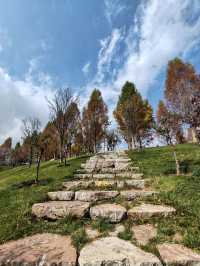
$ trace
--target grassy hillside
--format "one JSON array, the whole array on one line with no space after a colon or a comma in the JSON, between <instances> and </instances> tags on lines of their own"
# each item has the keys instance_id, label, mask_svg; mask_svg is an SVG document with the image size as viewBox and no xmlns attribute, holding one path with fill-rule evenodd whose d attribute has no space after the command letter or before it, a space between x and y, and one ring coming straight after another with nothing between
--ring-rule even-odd
<instances>
[{"instance_id":1,"label":"grassy hillside","mask_svg":"<svg viewBox=\"0 0 200 266\"><path fill-rule=\"evenodd\" d=\"M190 247L200 251L200 172L197 171L200 166L200 147L196 145L185 145L178 145L177 148L178 157L181 162L182 176L175 176L175 165L170 147L150 148L139 151L135 151L129 152L129 156L133 159L134 164L139 166L141 170L145 174L145 178L151 178L150 184L160 192L159 195L147 200L160 205L160 203L173 206L177 209L176 215L170 218L154 219L150 221L158 227L158 235L146 249L155 252L155 244L167 241L174 241L174 235L178 233L179 241ZM47 200L47 192L60 189L64 180L68 180L72 178L74 172L86 158L76 158L68 161L69 166L65 167L60 167L57 161L43 163L41 169L41 181L39 185L29 185L28 181L33 180L35 173L35 167L30 169L26 166L10 169L0 168L0 243L13 239L17 239L27 235L44 232L49 232L63 234L71 234L75 245L79 248L87 241L84 225L91 222L88 218L80 220L69 218L57 221L37 220L31 216L31 208L33 203L40 202ZM101 231L112 230L113 226L103 221L92 222L92 227L97 228ZM121 237L125 239L132 239L132 232L128 230ZM132 222L128 220L125 223L128 229L132 226ZM134 205L139 202L133 202ZM138 222L143 224L143 221Z\"/></svg>"},{"instance_id":2,"label":"grassy hillside","mask_svg":"<svg viewBox=\"0 0 200 266\"><path fill-rule=\"evenodd\" d=\"M6 170L5 168L0 170L0 244L11 239L15 239L38 232L54 232L66 234L69 230L71 231L75 230L76 226L80 227L77 222L72 223L68 221L49 222L45 221L34 221L31 215L31 208L33 203L45 201L47 192L59 189L62 187L62 182L72 177L75 170L81 166L79 165L87 159L85 158L77 158L77 159L68 160L69 166L65 167L64 166L60 167L57 161L42 163L40 177L41 181L39 185L29 185L29 181L34 179L35 173L35 166L29 169L28 166L24 166Z\"/></svg>"},{"instance_id":3,"label":"grassy hillside","mask_svg":"<svg viewBox=\"0 0 200 266\"><path fill-rule=\"evenodd\" d=\"M154 148L150 148L142 151L128 152L134 163L140 166L146 177L152 180L151 185L161 193L151 201L154 203L162 203L173 206L177 209L177 214L173 217L165 219L155 220L154 223L158 225L159 231L158 237L154 240L154 244L165 241L174 241L174 236L177 232L181 238L181 242L190 247L200 250L200 171L200 150L200 146L196 145L187 144L183 145L176 145L177 153L182 166L182 176L175 176L175 164L172 155L172 151L170 147Z\"/></svg>"}]
</instances>

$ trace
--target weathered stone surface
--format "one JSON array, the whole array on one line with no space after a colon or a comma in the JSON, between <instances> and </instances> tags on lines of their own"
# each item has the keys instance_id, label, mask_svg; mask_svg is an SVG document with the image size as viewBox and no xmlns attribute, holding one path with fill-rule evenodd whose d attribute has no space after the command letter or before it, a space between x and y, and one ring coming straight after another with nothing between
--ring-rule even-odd
<instances>
[{"instance_id":1,"label":"weathered stone surface","mask_svg":"<svg viewBox=\"0 0 200 266\"><path fill-rule=\"evenodd\" d=\"M144 189L145 185L145 181L143 180L137 180L127 179L129 180L123 179L125 180L118 180L117 182L117 186L118 188L129 187L137 189Z\"/></svg>"},{"instance_id":2,"label":"weathered stone surface","mask_svg":"<svg viewBox=\"0 0 200 266\"><path fill-rule=\"evenodd\" d=\"M176 210L172 207L164 206L161 205L145 204L144 203L138 206L134 207L128 211L128 216L135 220L140 219L147 219L156 216L161 216L166 217L173 214Z\"/></svg>"},{"instance_id":3,"label":"weathered stone surface","mask_svg":"<svg viewBox=\"0 0 200 266\"><path fill-rule=\"evenodd\" d=\"M94 229L90 226L87 226L85 229L87 235L89 239L94 239L99 237L100 236L100 232L98 230Z\"/></svg>"},{"instance_id":4,"label":"weathered stone surface","mask_svg":"<svg viewBox=\"0 0 200 266\"><path fill-rule=\"evenodd\" d=\"M177 243L181 243L183 241L183 237L181 233L180 232L176 232L173 237L173 241Z\"/></svg>"},{"instance_id":5,"label":"weathered stone surface","mask_svg":"<svg viewBox=\"0 0 200 266\"><path fill-rule=\"evenodd\" d=\"M133 226L132 229L133 233L136 240L139 245L147 245L151 239L155 238L157 234L157 230L153 225L149 224L143 224L145 225L141 225Z\"/></svg>"},{"instance_id":6,"label":"weathered stone surface","mask_svg":"<svg viewBox=\"0 0 200 266\"><path fill-rule=\"evenodd\" d=\"M160 254L161 258L166 265L182 265L193 266L200 265L200 254L198 254L187 248L181 245L177 244L160 244L162 245L158 245L157 248Z\"/></svg>"},{"instance_id":7,"label":"weathered stone surface","mask_svg":"<svg viewBox=\"0 0 200 266\"><path fill-rule=\"evenodd\" d=\"M125 231L125 226L120 224L118 224L117 226L116 224L114 231L109 232L109 236L116 237L117 237L119 233L121 233Z\"/></svg>"},{"instance_id":8,"label":"weathered stone surface","mask_svg":"<svg viewBox=\"0 0 200 266\"><path fill-rule=\"evenodd\" d=\"M160 266L162 265L158 258L154 255L150 253L145 252L139 248L128 242L124 240L120 239L116 237L107 237L103 238L93 241L92 243L88 244L81 250L79 260L79 266L109 266L113 265L118 266L152 266L152 265L156 266Z\"/></svg>"},{"instance_id":9,"label":"weathered stone surface","mask_svg":"<svg viewBox=\"0 0 200 266\"><path fill-rule=\"evenodd\" d=\"M68 201L73 199L74 198L74 194L76 194L72 191L57 191L55 192L49 192L47 193L49 198L52 200Z\"/></svg>"},{"instance_id":10,"label":"weathered stone surface","mask_svg":"<svg viewBox=\"0 0 200 266\"><path fill-rule=\"evenodd\" d=\"M88 202L72 201L50 201L52 202L37 203L32 206L32 214L38 217L39 218L47 218L55 220L69 216L82 217L88 212L90 206Z\"/></svg>"},{"instance_id":11,"label":"weathered stone surface","mask_svg":"<svg viewBox=\"0 0 200 266\"><path fill-rule=\"evenodd\" d=\"M99 174L94 174L93 177L95 179L111 179L115 178L115 174L103 174L97 173Z\"/></svg>"},{"instance_id":12,"label":"weathered stone surface","mask_svg":"<svg viewBox=\"0 0 200 266\"><path fill-rule=\"evenodd\" d=\"M92 180L90 181L73 181L63 182L63 187L68 190L70 190L80 188L88 188L94 184Z\"/></svg>"},{"instance_id":13,"label":"weathered stone surface","mask_svg":"<svg viewBox=\"0 0 200 266\"><path fill-rule=\"evenodd\" d=\"M102 218L107 220L112 223L116 223L121 221L124 217L126 214L126 209L120 205L116 204L102 204L90 208L90 215L92 219Z\"/></svg>"},{"instance_id":14,"label":"weathered stone surface","mask_svg":"<svg viewBox=\"0 0 200 266\"><path fill-rule=\"evenodd\" d=\"M129 172L123 171L121 172L116 174L116 177L124 177L134 179L142 179L143 175L144 174L138 173L134 173L130 171Z\"/></svg>"},{"instance_id":15,"label":"weathered stone surface","mask_svg":"<svg viewBox=\"0 0 200 266\"><path fill-rule=\"evenodd\" d=\"M128 179L125 180L125 185L129 187L140 189L143 189L145 186L145 180L136 180L132 179L134 180Z\"/></svg>"},{"instance_id":16,"label":"weathered stone surface","mask_svg":"<svg viewBox=\"0 0 200 266\"><path fill-rule=\"evenodd\" d=\"M75 200L84 201L93 202L106 199L110 199L114 198L119 195L119 192L117 191L87 191L81 190L83 191L79 191L75 192Z\"/></svg>"},{"instance_id":17,"label":"weathered stone surface","mask_svg":"<svg viewBox=\"0 0 200 266\"><path fill-rule=\"evenodd\" d=\"M36 265L46 265L53 266L57 265L74 266L76 265L77 255L75 248L72 246L70 237L66 236L62 236L53 234L39 234L28 237L16 241L12 241L4 244L0 246L0 265L8 266L13 265L31 266Z\"/></svg>"},{"instance_id":18,"label":"weathered stone surface","mask_svg":"<svg viewBox=\"0 0 200 266\"><path fill-rule=\"evenodd\" d=\"M94 180L94 185L97 187L112 187L116 185L116 181L114 180L96 180L95 182Z\"/></svg>"},{"instance_id":19,"label":"weathered stone surface","mask_svg":"<svg viewBox=\"0 0 200 266\"><path fill-rule=\"evenodd\" d=\"M158 192L147 190L124 190L126 191L121 191L120 194L120 196L127 200L133 200L139 198L144 198L150 196L151 196L157 193Z\"/></svg>"}]
</instances>

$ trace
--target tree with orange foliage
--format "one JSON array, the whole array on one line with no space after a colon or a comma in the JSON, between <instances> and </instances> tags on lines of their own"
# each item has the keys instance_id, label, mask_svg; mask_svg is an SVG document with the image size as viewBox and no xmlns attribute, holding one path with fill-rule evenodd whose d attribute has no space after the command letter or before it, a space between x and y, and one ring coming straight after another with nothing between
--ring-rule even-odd
<instances>
[{"instance_id":1,"label":"tree with orange foliage","mask_svg":"<svg viewBox=\"0 0 200 266\"><path fill-rule=\"evenodd\" d=\"M167 76L165 87L165 96L168 108L172 112L177 114L181 118L182 122L188 124L196 130L196 136L200 142L200 78L197 74L194 68L191 64L185 63L178 58L176 58L168 63Z\"/></svg>"},{"instance_id":2,"label":"tree with orange foliage","mask_svg":"<svg viewBox=\"0 0 200 266\"><path fill-rule=\"evenodd\" d=\"M118 124L121 133L125 140L128 144L128 148L131 149L136 148L138 145L140 148L143 146L143 142L150 140L152 135L151 131L153 124L153 117L152 113L153 113L152 109L148 101L142 99L142 97L138 91L133 83L126 82L122 89L121 95L119 97L117 105L114 111L114 116Z\"/></svg>"},{"instance_id":3,"label":"tree with orange foliage","mask_svg":"<svg viewBox=\"0 0 200 266\"><path fill-rule=\"evenodd\" d=\"M98 148L101 144L101 143L105 136L106 130L107 127L109 123L108 120L108 110L106 105L103 99L100 91L96 89L94 89L90 97L89 101L87 105L83 110L83 119L82 117L83 132L86 144L87 145L90 152L92 152L96 153Z\"/></svg>"}]
</instances>

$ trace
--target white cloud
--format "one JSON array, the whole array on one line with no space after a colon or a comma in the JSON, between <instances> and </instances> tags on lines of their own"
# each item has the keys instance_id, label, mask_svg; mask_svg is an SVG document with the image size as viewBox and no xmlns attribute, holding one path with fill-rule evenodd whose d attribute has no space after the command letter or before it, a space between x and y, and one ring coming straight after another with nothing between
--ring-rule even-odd
<instances>
[{"instance_id":1,"label":"white cloud","mask_svg":"<svg viewBox=\"0 0 200 266\"><path fill-rule=\"evenodd\" d=\"M32 116L38 117L41 121L43 126L45 125L48 120L49 116L49 112L47 103L45 97L51 98L53 94L52 89L50 89L48 84L51 84L51 82L47 84L46 82L40 83L38 86L29 80L17 80L13 79L5 69L0 68L0 127L0 143L4 141L8 136L12 137L15 144L21 137L21 122L25 117Z\"/></svg>"},{"instance_id":2,"label":"white cloud","mask_svg":"<svg viewBox=\"0 0 200 266\"><path fill-rule=\"evenodd\" d=\"M85 75L87 75L88 74L90 70L91 64L92 63L88 62L83 66L82 71L84 74Z\"/></svg>"},{"instance_id":3,"label":"white cloud","mask_svg":"<svg viewBox=\"0 0 200 266\"><path fill-rule=\"evenodd\" d=\"M114 86L120 88L126 80L133 81L141 92L145 95L155 82L159 74L167 65L168 61L177 56L186 55L186 51L189 52L200 40L200 14L196 11L200 9L200 1L182 0L176 0L178 1L169 0L165 1L165 4L158 0L149 0L148 2L144 1L142 3L138 8L133 24L126 39L128 56L123 66L120 70ZM196 19L191 23L188 21L194 14L196 12Z\"/></svg>"},{"instance_id":4,"label":"white cloud","mask_svg":"<svg viewBox=\"0 0 200 266\"><path fill-rule=\"evenodd\" d=\"M123 1L119 0L104 0L105 8L105 15L110 25L112 25L112 20L118 16L122 11L126 10L126 5L121 2Z\"/></svg>"}]
</instances>

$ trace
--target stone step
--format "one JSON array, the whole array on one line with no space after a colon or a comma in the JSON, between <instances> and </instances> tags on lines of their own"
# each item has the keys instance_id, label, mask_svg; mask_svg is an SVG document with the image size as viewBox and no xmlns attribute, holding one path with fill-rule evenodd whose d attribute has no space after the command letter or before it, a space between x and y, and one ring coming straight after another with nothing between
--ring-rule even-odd
<instances>
[{"instance_id":1,"label":"stone step","mask_svg":"<svg viewBox=\"0 0 200 266\"><path fill-rule=\"evenodd\" d=\"M50 199L54 201L58 200L63 201L70 201L74 199L75 193L74 191L57 191L53 192L48 192L47 194L49 198Z\"/></svg>"},{"instance_id":2,"label":"stone step","mask_svg":"<svg viewBox=\"0 0 200 266\"><path fill-rule=\"evenodd\" d=\"M63 182L62 184L65 189L70 190L76 189L79 188L88 188L92 186L93 186L94 183L92 179L91 182L89 179L88 181L84 180L78 181L80 180L76 181L71 181Z\"/></svg>"},{"instance_id":3,"label":"stone step","mask_svg":"<svg viewBox=\"0 0 200 266\"><path fill-rule=\"evenodd\" d=\"M100 171L102 174L119 174L123 172L123 171L119 169L112 168L106 167L108 168L101 168ZM82 169L78 169L76 172L79 174L86 174L91 173L91 169L86 169L80 168ZM130 167L128 174L129 173L138 173L139 171L139 167ZM95 171L94 172L95 174Z\"/></svg>"},{"instance_id":4,"label":"stone step","mask_svg":"<svg viewBox=\"0 0 200 266\"><path fill-rule=\"evenodd\" d=\"M128 211L128 215L131 219L136 220L147 220L152 217L166 217L171 215L175 213L177 211L172 207L160 205L147 204L143 203L142 203L141 205L134 207Z\"/></svg>"},{"instance_id":5,"label":"stone step","mask_svg":"<svg viewBox=\"0 0 200 266\"><path fill-rule=\"evenodd\" d=\"M197 253L188 248L184 247L183 245L177 244L170 244L166 243L158 245L157 244L157 248L159 252L161 258L165 265L170 265L168 266L177 265L185 265L189 266L200 265L200 254Z\"/></svg>"},{"instance_id":6,"label":"stone step","mask_svg":"<svg viewBox=\"0 0 200 266\"><path fill-rule=\"evenodd\" d=\"M134 225L132 228L133 234L134 232L134 237L138 245L144 246L148 244L151 240L157 236L157 228L156 228L151 224L144 224L140 225Z\"/></svg>"},{"instance_id":7,"label":"stone step","mask_svg":"<svg viewBox=\"0 0 200 266\"><path fill-rule=\"evenodd\" d=\"M136 190L130 189L132 190L120 191L120 196L126 200L131 201L129 200L134 200L139 198L143 198L155 195L158 193L156 191L144 190L145 189L141 190Z\"/></svg>"},{"instance_id":8,"label":"stone step","mask_svg":"<svg viewBox=\"0 0 200 266\"><path fill-rule=\"evenodd\" d=\"M37 203L32 206L32 214L39 218L45 218L54 220L64 218L68 216L72 216L80 218L84 216L87 212L88 214L90 204L88 202L72 201L49 201L51 202Z\"/></svg>"},{"instance_id":9,"label":"stone step","mask_svg":"<svg viewBox=\"0 0 200 266\"><path fill-rule=\"evenodd\" d=\"M73 247L71 239L69 236L63 236L54 234L46 233L38 234L21 239L14 241L10 241L0 246L0 265L8 266L11 265L22 265L26 266L41 265L65 265L76 266L77 257L77 253L75 248Z\"/></svg>"},{"instance_id":10,"label":"stone step","mask_svg":"<svg viewBox=\"0 0 200 266\"><path fill-rule=\"evenodd\" d=\"M143 176L143 174L139 173L133 173L123 172L119 174L109 173L111 174L97 173L92 174L92 173L75 174L74 177L74 178L81 179L108 179L121 178L125 178L125 177L133 179L141 179Z\"/></svg>"},{"instance_id":11,"label":"stone step","mask_svg":"<svg viewBox=\"0 0 200 266\"><path fill-rule=\"evenodd\" d=\"M106 237L104 238L100 238L88 244L80 250L80 255L78 260L79 266L98 266L102 265L109 266L107 265L126 266L162 266L162 264L157 257L153 254L146 252L127 241L120 239L116 237Z\"/></svg>"},{"instance_id":12,"label":"stone step","mask_svg":"<svg viewBox=\"0 0 200 266\"><path fill-rule=\"evenodd\" d=\"M105 219L110 222L113 223L119 223L126 215L126 209L122 206L118 204L112 203L114 204L108 203L104 204L100 204L90 208L90 216L92 220L101 219Z\"/></svg>"},{"instance_id":13,"label":"stone step","mask_svg":"<svg viewBox=\"0 0 200 266\"><path fill-rule=\"evenodd\" d=\"M73 190L81 189L98 188L111 188L115 189L116 188L120 189L125 188L144 189L146 180L140 179L139 180L133 179L120 180L114 179L99 179L97 180L92 180L88 181L86 180L78 181L74 181L64 182L63 185L64 189L68 191ZM55 193L50 192L50 198L55 196ZM129 197L131 197L131 193L130 191ZM133 199L135 194L132 195Z\"/></svg>"},{"instance_id":14,"label":"stone step","mask_svg":"<svg viewBox=\"0 0 200 266\"><path fill-rule=\"evenodd\" d=\"M118 196L119 194L119 192L117 191L89 191L85 190L87 191L79 191L75 192L75 200L81 201L92 202L103 200L112 199Z\"/></svg>"}]
</instances>

